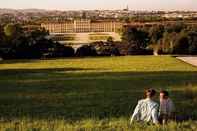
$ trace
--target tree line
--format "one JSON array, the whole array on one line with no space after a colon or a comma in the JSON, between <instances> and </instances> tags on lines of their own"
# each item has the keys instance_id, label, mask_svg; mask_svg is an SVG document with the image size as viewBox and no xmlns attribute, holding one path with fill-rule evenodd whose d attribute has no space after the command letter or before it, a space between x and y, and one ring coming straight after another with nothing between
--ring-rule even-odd
<instances>
[{"instance_id":1,"label":"tree line","mask_svg":"<svg viewBox=\"0 0 197 131\"><path fill-rule=\"evenodd\" d=\"M37 59L45 57L61 57L72 56L74 50L73 48L64 46L47 38L48 34L49 35L48 31L47 31L43 28L30 31L25 31L22 27L21 25L17 24L6 24L8 25L0 26L0 56L4 59Z\"/></svg>"},{"instance_id":2,"label":"tree line","mask_svg":"<svg viewBox=\"0 0 197 131\"><path fill-rule=\"evenodd\" d=\"M187 25L181 22L176 22L178 23L170 24L163 24L150 26L136 27L126 27L123 32L122 37L122 43L127 44L128 44L128 50L129 54L144 54L145 52L149 53L150 51L154 54L156 55L161 54L183 54L187 55L189 54L193 55L197 54L197 26L195 25Z\"/></svg>"},{"instance_id":3,"label":"tree line","mask_svg":"<svg viewBox=\"0 0 197 131\"><path fill-rule=\"evenodd\" d=\"M103 43L103 42L88 43L83 45L77 49L75 49L71 46L66 46L59 43L50 39L49 34L50 33L43 28L37 29L30 31L25 30L20 24L6 24L8 25L0 26L0 57L3 59L33 59L48 58L67 57L71 57L78 56L76 57L90 56L102 56L119 55L119 50L115 47L113 42L110 37L108 42Z\"/></svg>"},{"instance_id":4,"label":"tree line","mask_svg":"<svg viewBox=\"0 0 197 131\"><path fill-rule=\"evenodd\" d=\"M114 42L110 36L106 42L99 41L91 43L87 43L76 49L70 46L66 46L54 41L49 38L49 32L42 28L29 31L25 30L20 24L8 24L0 26L0 57L4 59L35 59L46 58L67 57L71 57L78 56L76 57L91 56L108 56L131 55L147 55L170 54L189 54L193 55L197 54L197 25L187 25L181 22L178 22L174 24L164 24L149 26L144 26L134 27L130 26L124 27L122 33L122 41L118 42Z\"/></svg>"}]
</instances>

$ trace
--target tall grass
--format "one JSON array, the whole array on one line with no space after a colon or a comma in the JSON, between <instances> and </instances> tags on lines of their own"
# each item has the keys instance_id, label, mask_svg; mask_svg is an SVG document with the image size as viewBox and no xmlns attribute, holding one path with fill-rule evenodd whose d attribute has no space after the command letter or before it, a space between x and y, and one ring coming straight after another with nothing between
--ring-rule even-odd
<instances>
[{"instance_id":1,"label":"tall grass","mask_svg":"<svg viewBox=\"0 0 197 131\"><path fill-rule=\"evenodd\" d=\"M1 122L0 127L0 131L196 131L197 129L197 122L191 121L180 123L171 122L166 125L149 125L141 123L129 124L127 119L123 118L117 118L115 119L96 120L90 119L74 122L69 122L65 120L35 120L25 119L15 120L8 122Z\"/></svg>"},{"instance_id":2,"label":"tall grass","mask_svg":"<svg viewBox=\"0 0 197 131\"><path fill-rule=\"evenodd\" d=\"M133 56L135 57L83 58L74 58L51 60L26 60L4 61L0 61L0 130L5 131L21 130L22 131L67 131L71 130L84 131L94 131L98 130L105 131L123 131L132 130L141 131L146 130L151 131L155 130L162 131L170 130L169 131L195 130L197 125L196 121L188 121L188 119L197 119L196 102L197 68L169 56L160 56L156 57L150 56ZM141 99L144 89L149 87L154 88L159 91L161 89L169 90L172 100L174 100L177 110L177 114L181 116L190 115L186 121L182 123L171 123L166 126L159 126L139 124L129 125L128 119L137 103L137 100ZM191 84L185 84L186 82Z\"/></svg>"},{"instance_id":3,"label":"tall grass","mask_svg":"<svg viewBox=\"0 0 197 131\"><path fill-rule=\"evenodd\" d=\"M197 87L192 85L192 83L187 83L187 84L184 90L184 94L186 98L192 100L193 102L197 102Z\"/></svg>"}]
</instances>

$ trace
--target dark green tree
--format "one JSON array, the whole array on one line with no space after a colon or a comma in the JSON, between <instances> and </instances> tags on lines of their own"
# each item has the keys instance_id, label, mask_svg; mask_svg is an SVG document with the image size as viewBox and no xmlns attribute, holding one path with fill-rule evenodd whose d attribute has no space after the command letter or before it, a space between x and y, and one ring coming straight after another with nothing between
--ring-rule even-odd
<instances>
[{"instance_id":1,"label":"dark green tree","mask_svg":"<svg viewBox=\"0 0 197 131\"><path fill-rule=\"evenodd\" d=\"M173 52L173 50L174 44L176 40L176 38L179 34L175 32L170 33L169 34L166 30L163 35L162 41L161 44L161 53L168 54L174 53Z\"/></svg>"},{"instance_id":2,"label":"dark green tree","mask_svg":"<svg viewBox=\"0 0 197 131\"><path fill-rule=\"evenodd\" d=\"M148 33L142 30L140 30L134 27L130 27L128 28L124 31L123 32L122 36L122 40L124 43L128 43L132 45L133 46L134 46L139 49L143 49L146 48L147 45L149 41Z\"/></svg>"},{"instance_id":3,"label":"dark green tree","mask_svg":"<svg viewBox=\"0 0 197 131\"><path fill-rule=\"evenodd\" d=\"M96 50L94 46L86 45L82 45L84 46L79 47L76 52L76 56L80 57L89 56L96 56L97 54Z\"/></svg>"},{"instance_id":4,"label":"dark green tree","mask_svg":"<svg viewBox=\"0 0 197 131\"><path fill-rule=\"evenodd\" d=\"M179 33L183 30L187 28L187 26L182 22L177 22L175 23L166 25L165 28L165 30L169 33L170 33L174 32Z\"/></svg>"},{"instance_id":5,"label":"dark green tree","mask_svg":"<svg viewBox=\"0 0 197 131\"><path fill-rule=\"evenodd\" d=\"M158 55L158 53L161 49L161 39L163 36L163 34L165 30L164 31L164 26L162 25L158 25L151 27L149 31L150 43L149 47L151 47L153 49L154 55Z\"/></svg>"},{"instance_id":6,"label":"dark green tree","mask_svg":"<svg viewBox=\"0 0 197 131\"><path fill-rule=\"evenodd\" d=\"M197 30L196 32L194 31L190 32L188 34L189 50L189 54L196 55L197 53Z\"/></svg>"},{"instance_id":7,"label":"dark green tree","mask_svg":"<svg viewBox=\"0 0 197 131\"><path fill-rule=\"evenodd\" d=\"M180 33L177 37L177 38L174 45L173 52L175 54L188 54L189 52L189 41L186 33Z\"/></svg>"},{"instance_id":8,"label":"dark green tree","mask_svg":"<svg viewBox=\"0 0 197 131\"><path fill-rule=\"evenodd\" d=\"M6 36L7 37L11 39L14 39L20 37L22 34L23 36L23 31L21 26L18 24L8 24L4 26L4 32Z\"/></svg>"},{"instance_id":9,"label":"dark green tree","mask_svg":"<svg viewBox=\"0 0 197 131\"><path fill-rule=\"evenodd\" d=\"M123 31L122 38L122 42L128 44L129 46L128 50L128 54L135 54L133 55L143 54L144 50L145 51L150 39L149 36L148 32L144 31L145 30L138 29L135 27L127 27L129 28L125 28L127 29Z\"/></svg>"}]
</instances>

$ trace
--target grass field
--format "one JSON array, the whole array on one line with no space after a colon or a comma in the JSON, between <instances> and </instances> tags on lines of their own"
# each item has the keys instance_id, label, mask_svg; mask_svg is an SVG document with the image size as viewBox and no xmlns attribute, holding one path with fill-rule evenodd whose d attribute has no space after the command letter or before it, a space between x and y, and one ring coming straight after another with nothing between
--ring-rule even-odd
<instances>
[{"instance_id":1,"label":"grass field","mask_svg":"<svg viewBox=\"0 0 197 131\"><path fill-rule=\"evenodd\" d=\"M133 125L129 126L129 118L138 99L142 98L143 92L145 88L154 88L158 90L165 89L169 91L173 100L174 100L177 108L177 115L190 115L191 119L197 119L197 68L176 59L170 56L161 56L157 57L151 56L129 56L127 57L79 58L73 58L50 60L30 60L0 61L0 130L13 131L13 130L44 131L53 130L57 131L68 130L77 130L81 131L90 130L108 130L112 131L117 130L121 131L128 130L175 130L197 130L197 122L194 120L181 123L172 123L167 126L161 126Z\"/></svg>"}]
</instances>

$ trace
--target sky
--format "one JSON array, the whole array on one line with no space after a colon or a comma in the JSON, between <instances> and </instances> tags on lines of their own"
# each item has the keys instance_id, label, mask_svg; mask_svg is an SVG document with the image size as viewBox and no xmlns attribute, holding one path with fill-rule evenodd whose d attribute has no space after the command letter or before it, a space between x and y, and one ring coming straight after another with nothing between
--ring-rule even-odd
<instances>
[{"instance_id":1,"label":"sky","mask_svg":"<svg viewBox=\"0 0 197 131\"><path fill-rule=\"evenodd\" d=\"M8 8L21 9L34 8L41 9L60 10L85 10L104 9L121 9L126 8L127 4L128 5L130 10L193 10L197 11L197 0L0 0L0 8Z\"/></svg>"}]
</instances>

